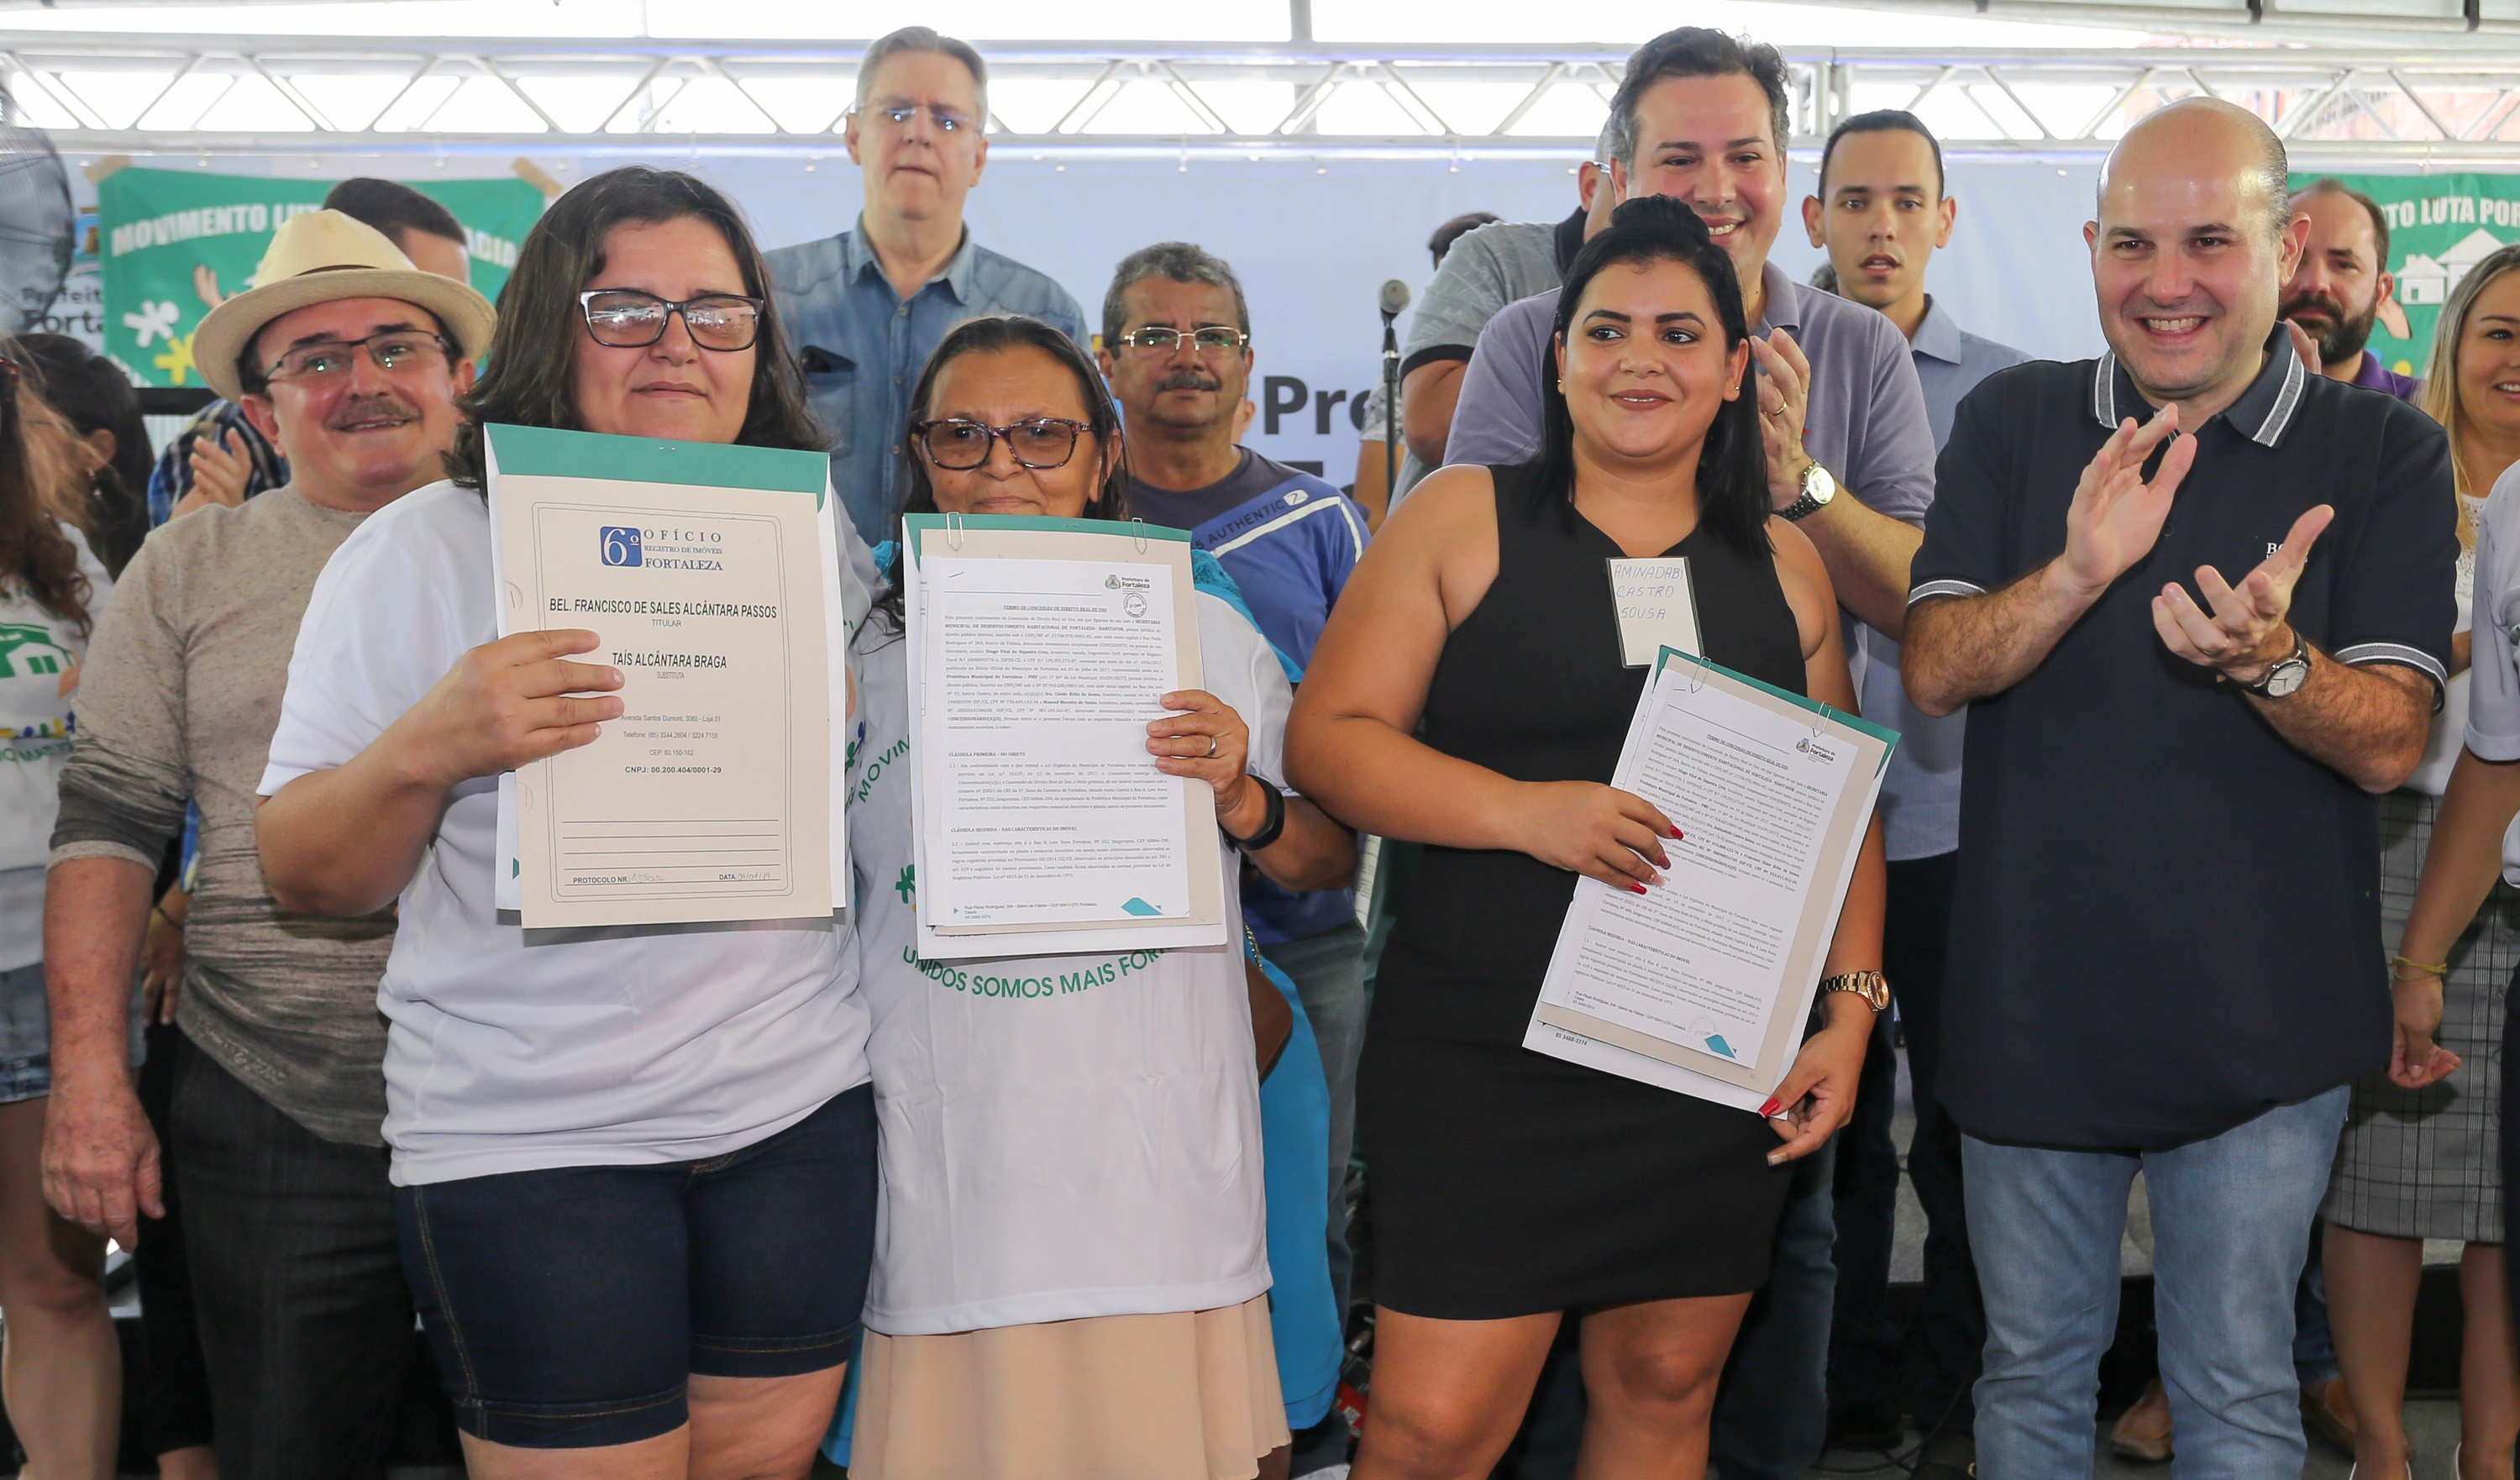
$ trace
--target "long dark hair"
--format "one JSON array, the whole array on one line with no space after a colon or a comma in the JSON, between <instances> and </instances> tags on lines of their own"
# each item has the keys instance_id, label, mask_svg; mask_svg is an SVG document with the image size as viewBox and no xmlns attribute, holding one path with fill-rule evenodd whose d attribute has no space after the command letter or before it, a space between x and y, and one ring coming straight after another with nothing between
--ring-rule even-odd
<instances>
[{"instance_id":1,"label":"long dark hair","mask_svg":"<svg viewBox=\"0 0 2520 1480\"><path fill-rule=\"evenodd\" d=\"M562 429L583 429L574 399L572 368L577 347L587 333L577 294L605 267L604 245L611 228L698 217L715 226L740 266L745 294L764 299L746 416L735 440L743 445L824 451L829 441L808 409L804 381L774 301L767 266L738 207L717 190L690 174L634 165L598 174L563 194L529 231L498 301L499 318L480 380L458 404L467 417L445 461L452 480L478 490L484 476L481 426L496 423Z\"/></svg>"},{"instance_id":2,"label":"long dark hair","mask_svg":"<svg viewBox=\"0 0 2520 1480\"><path fill-rule=\"evenodd\" d=\"M1743 343L1749 333L1736 273L1730 256L1714 243L1696 212L1681 201L1647 196L1619 204L1606 227L1582 248L1569 268L1558 300L1551 344L1544 349L1543 386L1556 386L1555 350L1566 343L1574 314L1590 282L1610 265L1672 261L1691 269L1705 285L1723 329L1727 352ZM1772 551L1766 529L1771 508L1755 383L1745 383L1739 396L1720 405L1706 432L1696 471L1700 524L1742 555L1756 557ZM1545 428L1534 494L1541 508L1557 503L1571 521L1574 487L1573 425L1562 389L1544 389Z\"/></svg>"},{"instance_id":3,"label":"long dark hair","mask_svg":"<svg viewBox=\"0 0 2520 1480\"><path fill-rule=\"evenodd\" d=\"M113 433L115 455L97 471L85 513L87 531L100 560L116 578L148 533L146 495L155 461L139 401L128 378L111 362L68 336L47 333L22 335L17 341L37 373L46 402L83 438L101 429Z\"/></svg>"},{"instance_id":4,"label":"long dark hair","mask_svg":"<svg viewBox=\"0 0 2520 1480\"><path fill-rule=\"evenodd\" d=\"M0 587L16 588L49 612L71 623L83 637L93 625L88 602L95 594L78 564L76 544L61 528L62 512L45 486L45 467L30 453L26 423L27 403L41 404L41 374L16 342L0 337L0 357L20 368L15 386L0 373Z\"/></svg>"},{"instance_id":5,"label":"long dark hair","mask_svg":"<svg viewBox=\"0 0 2520 1480\"><path fill-rule=\"evenodd\" d=\"M1037 349L1058 362L1075 381L1097 444L1116 449L1102 483L1086 505L1083 517L1128 520L1126 439L1119 438L1121 420L1097 367L1064 333L1040 320L1018 314L970 318L949 331L929 356L909 399L905 425L900 432L903 455L910 473L903 515L939 513L924 456L912 427L928 417L934 386L945 366L965 355L1026 347ZM878 605L899 630L902 618L901 586L897 578ZM896 520L891 534L897 536L902 526Z\"/></svg>"}]
</instances>

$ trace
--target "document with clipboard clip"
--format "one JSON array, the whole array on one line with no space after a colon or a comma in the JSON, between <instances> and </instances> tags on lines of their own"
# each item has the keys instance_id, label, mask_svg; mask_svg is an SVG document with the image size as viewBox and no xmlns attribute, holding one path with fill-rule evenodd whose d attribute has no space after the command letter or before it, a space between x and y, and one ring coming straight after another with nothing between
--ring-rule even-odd
<instances>
[{"instance_id":1,"label":"document with clipboard clip","mask_svg":"<svg viewBox=\"0 0 2520 1480\"><path fill-rule=\"evenodd\" d=\"M1587 877L1579 880L1523 1041L1527 1049L1745 1110L1760 1106L1783 1078L1797 1052L1897 734L1671 647L1661 649L1630 728L1612 783L1656 804L1680 830L1662 884L1639 895Z\"/></svg>"}]
</instances>

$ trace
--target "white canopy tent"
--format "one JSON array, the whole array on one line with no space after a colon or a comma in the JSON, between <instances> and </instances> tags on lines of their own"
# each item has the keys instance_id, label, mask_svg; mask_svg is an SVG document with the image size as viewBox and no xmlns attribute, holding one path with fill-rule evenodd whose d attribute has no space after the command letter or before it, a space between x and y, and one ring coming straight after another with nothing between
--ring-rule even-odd
<instances>
[{"instance_id":1,"label":"white canopy tent","mask_svg":"<svg viewBox=\"0 0 2520 1480\"><path fill-rule=\"evenodd\" d=\"M1562 216L1635 36L1550 40L1551 16L1508 0L1333 0L1210 8L1105 0L1090 12L1102 39L1047 34L1074 22L1074 8L975 0L935 15L851 0L386 0L149 6L71 0L41 9L0 0L0 80L74 165L113 159L235 174L461 176L504 173L519 157L560 184L630 160L696 168L740 200L770 246L847 228L859 192L839 132L866 36L916 19L971 35L991 61L991 159L968 214L976 234L1053 273L1093 312L1116 257L1155 239L1194 239L1232 258L1250 289L1260 361L1263 448L1339 472L1355 458L1351 410L1374 377L1374 287L1385 278L1423 282L1427 231L1473 207L1523 220ZM2285 136L2298 168L2331 171L2506 170L2520 159L2520 31L2498 30L2520 0L2478 0L2472 36L2415 10L2463 0L2310 0L2181 7L2089 8L2048 0L1899 0L1859 8L1704 0L1689 17L1778 42L1794 72L1795 186L1808 189L1819 144L1835 120L1868 108L1911 107L1944 138L1962 226L1935 272L1936 294L1976 330L2044 355L2080 355L2099 342L2079 268L2092 169L2126 123L2167 101L2205 92L2253 108ZM1799 275L1820 259L1788 221L1776 259Z\"/></svg>"}]
</instances>

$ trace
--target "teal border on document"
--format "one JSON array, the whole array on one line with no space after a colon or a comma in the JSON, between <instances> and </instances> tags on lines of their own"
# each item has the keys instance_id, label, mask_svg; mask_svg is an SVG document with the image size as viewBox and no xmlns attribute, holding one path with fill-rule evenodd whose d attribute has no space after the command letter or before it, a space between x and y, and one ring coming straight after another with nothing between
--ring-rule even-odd
<instances>
[{"instance_id":1,"label":"teal border on document","mask_svg":"<svg viewBox=\"0 0 2520 1480\"><path fill-rule=\"evenodd\" d=\"M813 493L819 509L828 486L830 463L825 453L734 444L698 443L491 423L485 429L501 473Z\"/></svg>"},{"instance_id":2,"label":"teal border on document","mask_svg":"<svg viewBox=\"0 0 2520 1480\"><path fill-rule=\"evenodd\" d=\"M912 537L926 531L946 529L953 526L978 530L1012 530L1024 532L1073 532L1189 543L1192 537L1190 531L1148 523L1142 520L1109 520L1030 516L910 514L902 516L906 532L903 546L913 559L921 558L921 541Z\"/></svg>"},{"instance_id":3,"label":"teal border on document","mask_svg":"<svg viewBox=\"0 0 2520 1480\"><path fill-rule=\"evenodd\" d=\"M1655 668L1655 678L1676 659L1722 675L1880 740L1894 751L1901 740L1900 734L1862 717L1778 688L1696 654L1666 646L1661 649Z\"/></svg>"}]
</instances>

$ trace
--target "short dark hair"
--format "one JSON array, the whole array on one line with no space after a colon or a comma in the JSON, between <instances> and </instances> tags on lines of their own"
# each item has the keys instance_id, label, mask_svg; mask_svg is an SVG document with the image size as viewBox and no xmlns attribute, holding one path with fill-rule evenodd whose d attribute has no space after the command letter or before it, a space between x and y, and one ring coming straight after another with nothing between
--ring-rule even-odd
<instances>
[{"instance_id":1,"label":"short dark hair","mask_svg":"<svg viewBox=\"0 0 2520 1480\"><path fill-rule=\"evenodd\" d=\"M1626 201L1614 210L1606 227L1579 251L1567 272L1557 305L1549 354L1567 342L1573 317L1592 279L1612 265L1674 261L1690 269L1707 288L1729 352L1750 335L1736 272L1694 209L1677 199L1648 196ZM1752 558L1772 552L1766 524L1772 511L1755 387L1744 386L1742 393L1719 406L1704 435L1696 471L1700 524L1736 551ZM1544 393L1544 436L1533 496L1543 508L1558 504L1571 523L1573 516L1574 472L1572 417L1562 388ZM1545 363L1543 385L1558 381L1553 363Z\"/></svg>"},{"instance_id":2,"label":"short dark hair","mask_svg":"<svg viewBox=\"0 0 2520 1480\"><path fill-rule=\"evenodd\" d=\"M1248 336L1250 322L1244 291L1228 263L1194 244L1177 241L1154 244L1132 252L1119 262L1102 303L1102 337L1105 348L1115 348L1126 321L1125 291L1136 283L1157 277L1181 284L1201 283L1228 290L1233 297L1238 328Z\"/></svg>"},{"instance_id":3,"label":"short dark hair","mask_svg":"<svg viewBox=\"0 0 2520 1480\"><path fill-rule=\"evenodd\" d=\"M2387 271L2389 260L2390 231L2385 208L2369 195L2332 176L2319 178L2292 193L2287 202L2288 206L2311 195L2327 195L2343 197L2362 206L2370 218L2374 234L2376 256L2375 271Z\"/></svg>"},{"instance_id":4,"label":"short dark hair","mask_svg":"<svg viewBox=\"0 0 2520 1480\"><path fill-rule=\"evenodd\" d=\"M1820 192L1825 200L1828 164L1840 141L1851 134L1904 131L1913 134L1927 141L1934 162L1937 200L1946 193L1947 179L1943 156L1938 139L1916 114L1907 111L1883 109L1853 115L1833 127L1824 144L1818 176Z\"/></svg>"},{"instance_id":5,"label":"short dark hair","mask_svg":"<svg viewBox=\"0 0 2520 1480\"><path fill-rule=\"evenodd\" d=\"M419 231L469 247L467 232L445 205L408 185L371 177L356 177L340 181L330 189L323 202L325 208L338 210L379 231L399 245L405 233Z\"/></svg>"},{"instance_id":6,"label":"short dark hair","mask_svg":"<svg viewBox=\"0 0 2520 1480\"><path fill-rule=\"evenodd\" d=\"M1435 266L1439 267L1454 245L1460 238L1480 227L1503 219L1498 214L1482 210L1463 213L1449 219L1437 228L1426 243Z\"/></svg>"},{"instance_id":7,"label":"short dark hair","mask_svg":"<svg viewBox=\"0 0 2520 1480\"><path fill-rule=\"evenodd\" d=\"M1612 100L1609 132L1615 143L1612 158L1633 170L1639 139L1638 110L1644 92L1656 82L1673 77L1746 75L1758 83L1770 102L1772 142L1781 154L1791 138L1791 93L1786 64L1776 47L1706 27L1685 26L1663 33L1641 46L1631 55L1622 80Z\"/></svg>"},{"instance_id":8,"label":"short dark hair","mask_svg":"<svg viewBox=\"0 0 2520 1480\"><path fill-rule=\"evenodd\" d=\"M457 484L480 490L486 477L481 426L493 423L571 430L583 428L574 397L573 357L589 334L577 294L605 267L605 242L611 228L695 218L716 229L739 266L745 294L763 300L745 417L734 440L742 445L827 452L829 441L808 408L803 375L773 297L770 272L739 208L716 188L687 173L632 164L597 174L562 194L528 231L501 298L498 319L480 380L457 403L464 416L445 465Z\"/></svg>"}]
</instances>

